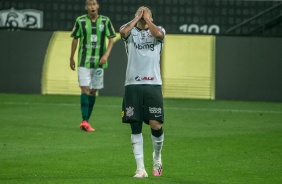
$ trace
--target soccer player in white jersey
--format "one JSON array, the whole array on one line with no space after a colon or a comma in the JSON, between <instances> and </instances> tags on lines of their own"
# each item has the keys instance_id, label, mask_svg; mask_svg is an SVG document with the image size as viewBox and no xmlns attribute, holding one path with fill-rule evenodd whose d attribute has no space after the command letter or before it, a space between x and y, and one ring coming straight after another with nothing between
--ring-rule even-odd
<instances>
[{"instance_id":1,"label":"soccer player in white jersey","mask_svg":"<svg viewBox=\"0 0 282 184\"><path fill-rule=\"evenodd\" d=\"M134 178L143 178L148 177L144 164L143 143L142 128L143 122L151 127L151 136L154 150L153 155L153 167L152 171L154 176L162 176L162 165L161 152L163 144L164 136L162 125L164 121L163 98L162 93L162 83L160 71L160 56L163 46L165 35L165 30L161 27L156 26L153 22L153 14L150 8L142 5L137 11L134 19L120 28L120 34L125 43L126 51L128 57L128 61L126 73L125 90L122 107L122 123L129 123L131 127L131 140L134 156L136 161L137 169Z\"/></svg>"}]
</instances>

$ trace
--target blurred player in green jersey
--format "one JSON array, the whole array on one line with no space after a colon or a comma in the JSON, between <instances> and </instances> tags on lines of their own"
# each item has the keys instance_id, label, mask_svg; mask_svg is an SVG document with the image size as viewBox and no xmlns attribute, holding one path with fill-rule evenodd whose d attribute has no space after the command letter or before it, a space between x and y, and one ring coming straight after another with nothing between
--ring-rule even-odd
<instances>
[{"instance_id":1,"label":"blurred player in green jersey","mask_svg":"<svg viewBox=\"0 0 282 184\"><path fill-rule=\"evenodd\" d=\"M81 94L80 99L81 107L82 121L80 125L80 129L86 131L95 131L88 122L90 118L95 102L96 98L96 91L104 87L103 83L104 75L104 69L108 67L108 58L112 49L114 42L113 38L117 35L109 18L103 15L99 15L98 11L99 9L99 4L97 0L86 0L85 7L87 14L80 16L76 19L74 27L70 37L73 37L71 49L70 62L70 69L75 70L76 66L74 56L79 41L78 52L78 60L77 64L78 72L78 79L79 85L81 89ZM106 37L108 40L108 45L106 45Z\"/></svg>"}]
</instances>

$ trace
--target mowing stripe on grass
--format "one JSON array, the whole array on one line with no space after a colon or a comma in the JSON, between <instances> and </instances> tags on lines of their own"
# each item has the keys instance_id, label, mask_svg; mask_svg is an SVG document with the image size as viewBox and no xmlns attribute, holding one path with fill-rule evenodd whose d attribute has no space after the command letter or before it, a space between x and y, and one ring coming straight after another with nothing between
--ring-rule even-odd
<instances>
[{"instance_id":1,"label":"mowing stripe on grass","mask_svg":"<svg viewBox=\"0 0 282 184\"><path fill-rule=\"evenodd\" d=\"M263 110L252 110L234 109L227 109L209 108L195 108L177 107L168 106L164 108L167 110L174 110L193 111L207 111L226 112L245 113L261 113L278 114L282 114L282 111ZM48 105L52 106L56 105L65 106L74 106L72 107L80 106L80 104L56 103L38 103L20 102L0 102L0 104L9 105L40 105L38 106L44 105ZM117 108L121 108L121 105L108 105L98 104L94 106L101 107L106 107Z\"/></svg>"}]
</instances>

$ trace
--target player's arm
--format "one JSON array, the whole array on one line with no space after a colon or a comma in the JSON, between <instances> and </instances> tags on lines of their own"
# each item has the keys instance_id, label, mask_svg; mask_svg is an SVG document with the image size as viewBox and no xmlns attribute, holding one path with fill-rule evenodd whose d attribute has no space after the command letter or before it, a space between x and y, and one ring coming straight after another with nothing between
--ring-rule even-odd
<instances>
[{"instance_id":1,"label":"player's arm","mask_svg":"<svg viewBox=\"0 0 282 184\"><path fill-rule=\"evenodd\" d=\"M164 34L162 30L152 22L151 13L149 9L147 8L145 8L144 11L144 15L143 15L145 22L146 20L146 24L147 24L152 35L154 37L158 40L163 40L164 38Z\"/></svg>"},{"instance_id":2,"label":"player's arm","mask_svg":"<svg viewBox=\"0 0 282 184\"><path fill-rule=\"evenodd\" d=\"M137 11L135 15L134 19L120 27L120 32L119 30L121 37L122 38L127 38L130 34L130 33L133 28L142 17L143 16L144 8L145 7L140 7Z\"/></svg>"},{"instance_id":3,"label":"player's arm","mask_svg":"<svg viewBox=\"0 0 282 184\"><path fill-rule=\"evenodd\" d=\"M70 68L73 70L75 70L75 66L74 55L77 47L78 41L78 39L77 38L73 38L71 46L71 50L70 61Z\"/></svg>"},{"instance_id":4,"label":"player's arm","mask_svg":"<svg viewBox=\"0 0 282 184\"><path fill-rule=\"evenodd\" d=\"M108 41L108 45L106 51L102 57L100 58L99 65L101 65L105 64L108 59L108 58L110 54L114 44L114 40L113 38L109 38Z\"/></svg>"}]
</instances>

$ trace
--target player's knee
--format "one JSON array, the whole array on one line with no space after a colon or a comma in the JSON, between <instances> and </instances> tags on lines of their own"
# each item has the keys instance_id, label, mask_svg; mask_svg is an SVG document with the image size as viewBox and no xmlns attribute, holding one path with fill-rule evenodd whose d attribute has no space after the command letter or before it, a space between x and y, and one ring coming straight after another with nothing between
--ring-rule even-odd
<instances>
[{"instance_id":1,"label":"player's knee","mask_svg":"<svg viewBox=\"0 0 282 184\"><path fill-rule=\"evenodd\" d=\"M132 134L140 134L142 131L142 122L132 122L130 123L131 129Z\"/></svg>"},{"instance_id":2,"label":"player's knee","mask_svg":"<svg viewBox=\"0 0 282 184\"><path fill-rule=\"evenodd\" d=\"M150 120L149 122L151 129L156 130L158 130L162 128L162 123L158 121L154 120Z\"/></svg>"},{"instance_id":3,"label":"player's knee","mask_svg":"<svg viewBox=\"0 0 282 184\"><path fill-rule=\"evenodd\" d=\"M96 95L96 91L98 91L96 89L92 89L89 91L89 95L94 96Z\"/></svg>"},{"instance_id":4,"label":"player's knee","mask_svg":"<svg viewBox=\"0 0 282 184\"><path fill-rule=\"evenodd\" d=\"M81 86L80 89L81 87L81 93L88 94L89 94L89 87L85 86Z\"/></svg>"}]
</instances>

